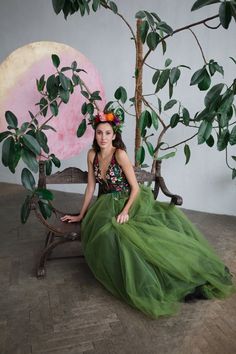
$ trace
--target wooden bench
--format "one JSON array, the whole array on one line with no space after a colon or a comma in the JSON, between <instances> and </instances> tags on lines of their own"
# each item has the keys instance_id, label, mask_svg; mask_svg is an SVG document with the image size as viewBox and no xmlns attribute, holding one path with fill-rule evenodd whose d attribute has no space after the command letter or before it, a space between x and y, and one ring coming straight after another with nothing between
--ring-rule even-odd
<instances>
[{"instance_id":1,"label":"wooden bench","mask_svg":"<svg viewBox=\"0 0 236 354\"><path fill-rule=\"evenodd\" d=\"M36 272L37 277L44 277L46 274L46 263L47 259L51 259L51 255L54 248L63 243L74 241L81 241L80 227L80 223L65 223L60 220L61 216L70 213L67 209L63 211L57 210L52 204L52 215L49 219L45 220L39 210L37 198L31 203L31 208L34 212L37 218L46 228L46 237L43 249L42 251L37 265ZM41 161L39 165L39 171L38 188L45 188L51 184L86 184L88 173L79 169L80 168L71 167L67 168L60 172L57 172L48 176L45 173L45 164ZM136 177L139 183L154 183L153 190L154 198L156 199L160 190L171 199L170 203L177 205L182 205L183 200L180 196L171 193L166 186L163 178L161 175L161 163L158 160L155 173L148 172L139 168L134 167ZM80 194L78 196L78 214L84 196ZM77 257L84 257L81 255Z\"/></svg>"}]
</instances>

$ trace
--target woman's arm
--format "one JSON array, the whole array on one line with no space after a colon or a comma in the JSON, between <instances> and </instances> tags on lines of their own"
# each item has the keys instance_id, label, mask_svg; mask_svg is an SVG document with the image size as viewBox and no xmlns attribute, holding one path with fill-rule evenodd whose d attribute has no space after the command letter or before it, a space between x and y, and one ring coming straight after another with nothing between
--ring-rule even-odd
<instances>
[{"instance_id":1,"label":"woman's arm","mask_svg":"<svg viewBox=\"0 0 236 354\"><path fill-rule=\"evenodd\" d=\"M77 222L81 221L86 213L87 210L92 199L94 192L96 183L93 168L93 164L94 152L93 150L89 150L87 157L88 171L88 182L86 188L83 202L81 210L79 215L74 215L76 216L70 215L66 215L61 218L62 221L66 221L70 223L73 222Z\"/></svg>"},{"instance_id":2,"label":"woman's arm","mask_svg":"<svg viewBox=\"0 0 236 354\"><path fill-rule=\"evenodd\" d=\"M124 150L118 149L116 153L116 158L118 163L121 167L126 177L131 189L131 192L128 200L122 211L117 217L117 222L119 223L123 223L127 221L128 221L129 217L128 213L130 208L131 207L139 192L139 187L134 171L133 167L129 159L127 154Z\"/></svg>"}]
</instances>

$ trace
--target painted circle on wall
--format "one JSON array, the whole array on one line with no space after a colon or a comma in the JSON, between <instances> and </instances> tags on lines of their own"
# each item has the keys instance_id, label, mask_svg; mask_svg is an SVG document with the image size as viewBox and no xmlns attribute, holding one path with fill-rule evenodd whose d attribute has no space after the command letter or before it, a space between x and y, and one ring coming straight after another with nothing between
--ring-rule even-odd
<instances>
[{"instance_id":1,"label":"painted circle on wall","mask_svg":"<svg viewBox=\"0 0 236 354\"><path fill-rule=\"evenodd\" d=\"M44 73L46 78L56 72L51 59L51 55L55 54L59 56L61 62L60 67L67 66L71 66L72 61L77 61L78 67L84 69L86 73L80 72L81 77L91 92L100 91L101 101L97 101L100 111L105 105L105 95L102 81L97 69L82 53L67 45L60 43L43 41L31 43L20 48L11 53L0 65L0 131L6 130L7 124L5 118L5 111L9 110L13 112L18 119L19 125L25 121L30 121L29 111L36 115L40 107L35 105L40 100L41 96L37 90L36 82ZM92 143L93 135L93 129L89 125L84 135L79 139L76 134L77 129L83 118L81 111L81 106L85 101L85 97L81 95L79 87L75 87L75 92L71 95L69 103L60 105L59 114L48 123L56 129L56 132L49 130L43 130L48 138L48 144L50 149L50 153L54 153L59 159L66 159L78 155ZM39 123L43 122L46 118L39 116Z\"/></svg>"}]
</instances>

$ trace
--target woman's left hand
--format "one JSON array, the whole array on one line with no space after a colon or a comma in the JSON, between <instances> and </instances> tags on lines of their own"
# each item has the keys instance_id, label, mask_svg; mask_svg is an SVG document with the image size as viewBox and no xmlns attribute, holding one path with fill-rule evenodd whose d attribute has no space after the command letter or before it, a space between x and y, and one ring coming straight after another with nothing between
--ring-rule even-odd
<instances>
[{"instance_id":1,"label":"woman's left hand","mask_svg":"<svg viewBox=\"0 0 236 354\"><path fill-rule=\"evenodd\" d=\"M129 220L129 216L128 213L124 212L121 212L117 217L117 219L116 217L117 222L122 224L128 221Z\"/></svg>"}]
</instances>

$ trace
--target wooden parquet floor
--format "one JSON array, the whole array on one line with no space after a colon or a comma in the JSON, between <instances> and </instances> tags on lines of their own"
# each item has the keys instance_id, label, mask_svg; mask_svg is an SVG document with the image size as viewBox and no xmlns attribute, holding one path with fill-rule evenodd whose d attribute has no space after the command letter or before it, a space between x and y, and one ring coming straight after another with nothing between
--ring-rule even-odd
<instances>
[{"instance_id":1,"label":"wooden parquet floor","mask_svg":"<svg viewBox=\"0 0 236 354\"><path fill-rule=\"evenodd\" d=\"M48 262L46 279L38 280L35 276L35 263L43 243L44 230L32 216L26 225L20 225L19 208L25 193L20 186L0 183L1 198L0 203L1 226L0 233L0 354L134 354L236 354L236 294L226 300L196 301L182 304L179 313L175 316L153 320L115 298L102 287L93 276L83 259L76 258L55 260ZM185 211L193 222L200 228L236 277L236 217L209 214L189 211ZM58 202L68 208L65 201L69 201L72 205L76 205L76 195L56 192ZM57 250L56 255L78 253L78 243L71 243Z\"/></svg>"}]
</instances>

